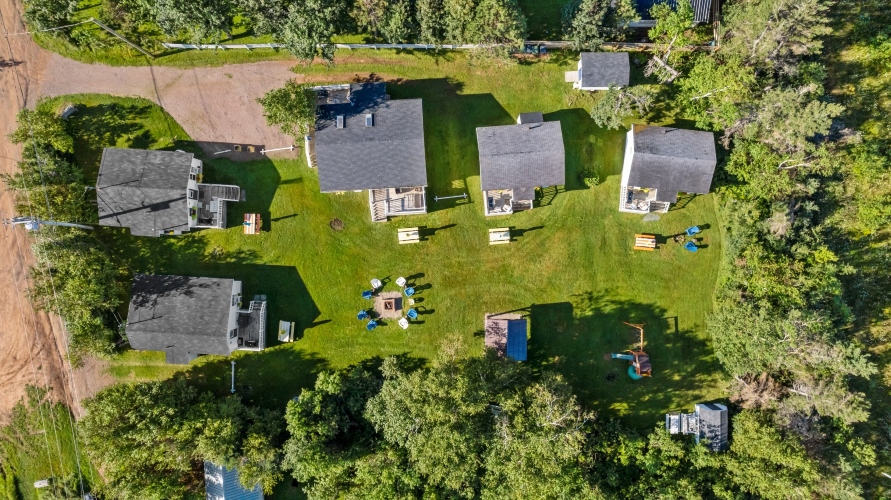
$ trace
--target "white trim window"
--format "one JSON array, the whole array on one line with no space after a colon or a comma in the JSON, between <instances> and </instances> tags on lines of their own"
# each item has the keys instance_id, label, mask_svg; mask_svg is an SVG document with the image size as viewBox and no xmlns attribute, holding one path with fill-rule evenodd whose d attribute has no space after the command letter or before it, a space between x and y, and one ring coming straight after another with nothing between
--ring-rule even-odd
<instances>
[{"instance_id":1,"label":"white trim window","mask_svg":"<svg viewBox=\"0 0 891 500\"><path fill-rule=\"evenodd\" d=\"M239 329L235 328L229 331L229 338L230 340L236 338L238 330Z\"/></svg>"}]
</instances>

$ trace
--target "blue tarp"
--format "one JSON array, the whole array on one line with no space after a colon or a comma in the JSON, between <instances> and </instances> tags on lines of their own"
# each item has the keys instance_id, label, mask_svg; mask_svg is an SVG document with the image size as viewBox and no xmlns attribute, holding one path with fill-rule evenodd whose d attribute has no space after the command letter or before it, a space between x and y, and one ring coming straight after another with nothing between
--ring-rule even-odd
<instances>
[{"instance_id":1,"label":"blue tarp","mask_svg":"<svg viewBox=\"0 0 891 500\"><path fill-rule=\"evenodd\" d=\"M508 321L506 349L506 353L507 357L515 361L527 361L527 322L524 318L520 320L512 320Z\"/></svg>"}]
</instances>

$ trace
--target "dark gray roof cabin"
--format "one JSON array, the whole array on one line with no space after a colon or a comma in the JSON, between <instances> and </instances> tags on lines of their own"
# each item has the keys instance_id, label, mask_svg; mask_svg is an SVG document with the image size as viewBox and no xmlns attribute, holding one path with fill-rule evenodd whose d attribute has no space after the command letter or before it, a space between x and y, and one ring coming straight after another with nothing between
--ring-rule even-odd
<instances>
[{"instance_id":1,"label":"dark gray roof cabin","mask_svg":"<svg viewBox=\"0 0 891 500\"><path fill-rule=\"evenodd\" d=\"M675 203L679 192L705 194L709 192L716 164L716 153L714 135L710 132L665 127L633 125L628 139L633 141L633 151L627 185L643 188L657 189L657 201Z\"/></svg>"},{"instance_id":2,"label":"dark gray roof cabin","mask_svg":"<svg viewBox=\"0 0 891 500\"><path fill-rule=\"evenodd\" d=\"M350 84L348 102L319 104L313 142L321 192L336 192L374 189L427 186L422 105L422 99L389 100L384 83Z\"/></svg>"},{"instance_id":3,"label":"dark gray roof cabin","mask_svg":"<svg viewBox=\"0 0 891 500\"><path fill-rule=\"evenodd\" d=\"M580 54L578 89L604 89L612 85L620 87L628 86L630 81L630 60L628 52L584 52Z\"/></svg>"},{"instance_id":4,"label":"dark gray roof cabin","mask_svg":"<svg viewBox=\"0 0 891 500\"><path fill-rule=\"evenodd\" d=\"M541 117L541 113L527 113L520 115L521 124L476 128L479 151L481 187L483 191L506 189L525 191L531 190L537 187L565 185L565 153L560 122L526 121L533 116Z\"/></svg>"},{"instance_id":5,"label":"dark gray roof cabin","mask_svg":"<svg viewBox=\"0 0 891 500\"><path fill-rule=\"evenodd\" d=\"M193 157L192 153L148 150L106 148L103 152L96 186L99 224L105 226L128 227L134 236L156 236L165 231L189 231L189 211L187 205L187 189Z\"/></svg>"},{"instance_id":6,"label":"dark gray roof cabin","mask_svg":"<svg viewBox=\"0 0 891 500\"><path fill-rule=\"evenodd\" d=\"M232 297L234 280L226 279L137 274L134 278L126 328L127 337L133 349L165 351L168 363L186 364L200 354L229 355L232 351L227 336L231 310L234 306Z\"/></svg>"}]
</instances>

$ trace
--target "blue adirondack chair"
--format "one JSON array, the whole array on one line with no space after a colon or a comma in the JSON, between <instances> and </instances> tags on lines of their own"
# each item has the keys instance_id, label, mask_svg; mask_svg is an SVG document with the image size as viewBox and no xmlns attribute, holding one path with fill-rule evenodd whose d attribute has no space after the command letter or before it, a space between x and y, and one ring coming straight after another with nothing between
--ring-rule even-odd
<instances>
[{"instance_id":1,"label":"blue adirondack chair","mask_svg":"<svg viewBox=\"0 0 891 500\"><path fill-rule=\"evenodd\" d=\"M410 297L415 294L415 289L412 287L407 287L404 291L405 295L409 297Z\"/></svg>"},{"instance_id":2,"label":"blue adirondack chair","mask_svg":"<svg viewBox=\"0 0 891 500\"><path fill-rule=\"evenodd\" d=\"M367 330L370 331L374 329L378 326L378 323L374 320L370 320L372 321L369 321L366 327Z\"/></svg>"},{"instance_id":3,"label":"blue adirondack chair","mask_svg":"<svg viewBox=\"0 0 891 500\"><path fill-rule=\"evenodd\" d=\"M372 291L368 290L362 292L362 297L365 299L371 299L373 295Z\"/></svg>"},{"instance_id":4,"label":"blue adirondack chair","mask_svg":"<svg viewBox=\"0 0 891 500\"><path fill-rule=\"evenodd\" d=\"M412 308L407 311L407 317L412 320L416 320L418 316L418 312L416 309Z\"/></svg>"},{"instance_id":5,"label":"blue adirondack chair","mask_svg":"<svg viewBox=\"0 0 891 500\"><path fill-rule=\"evenodd\" d=\"M367 311L363 310L361 310L357 315L357 319L359 320L363 320L368 319L369 315Z\"/></svg>"},{"instance_id":6,"label":"blue adirondack chair","mask_svg":"<svg viewBox=\"0 0 891 500\"><path fill-rule=\"evenodd\" d=\"M687 242L684 246L685 249L691 252L695 252L699 250L697 246L694 242L690 241L691 242Z\"/></svg>"},{"instance_id":7,"label":"blue adirondack chair","mask_svg":"<svg viewBox=\"0 0 891 500\"><path fill-rule=\"evenodd\" d=\"M685 232L687 236L691 236L691 237L701 232L701 228L698 226L693 226L691 227L686 229Z\"/></svg>"}]
</instances>

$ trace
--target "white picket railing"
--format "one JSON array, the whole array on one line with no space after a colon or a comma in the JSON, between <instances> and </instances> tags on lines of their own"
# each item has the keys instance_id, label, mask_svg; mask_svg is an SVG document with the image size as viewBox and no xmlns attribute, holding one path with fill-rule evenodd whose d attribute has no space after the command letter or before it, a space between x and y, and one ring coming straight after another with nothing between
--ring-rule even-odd
<instances>
[{"instance_id":1,"label":"white picket railing","mask_svg":"<svg viewBox=\"0 0 891 500\"><path fill-rule=\"evenodd\" d=\"M445 49L449 50L470 49L499 46L499 44L445 44L441 45L425 44L348 44L334 43L333 46L339 49L401 49L426 50ZM193 44L171 43L161 43L167 49L220 49L224 50L233 49L265 49L284 48L283 44L274 43L256 44ZM542 44L549 48L560 48L569 46L572 42L554 41L530 42L526 43Z\"/></svg>"}]
</instances>

